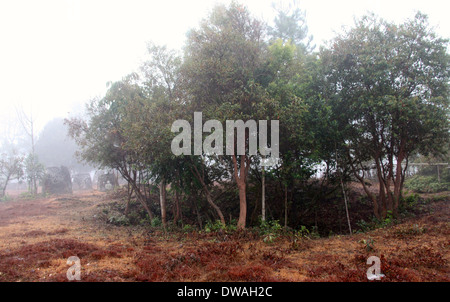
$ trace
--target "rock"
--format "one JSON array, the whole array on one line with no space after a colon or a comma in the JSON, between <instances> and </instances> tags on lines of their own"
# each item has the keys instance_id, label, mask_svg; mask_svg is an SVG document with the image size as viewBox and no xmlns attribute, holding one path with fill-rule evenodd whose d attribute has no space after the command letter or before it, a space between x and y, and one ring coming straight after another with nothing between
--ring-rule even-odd
<instances>
[{"instance_id":1,"label":"rock","mask_svg":"<svg viewBox=\"0 0 450 302\"><path fill-rule=\"evenodd\" d=\"M92 181L89 173L81 173L73 176L73 189L76 190L91 190L92 188Z\"/></svg>"},{"instance_id":2,"label":"rock","mask_svg":"<svg viewBox=\"0 0 450 302\"><path fill-rule=\"evenodd\" d=\"M98 181L97 186L99 191L106 191L114 189L118 184L117 185L117 180L115 175L111 173L106 173L108 174L103 174L98 176Z\"/></svg>"},{"instance_id":3,"label":"rock","mask_svg":"<svg viewBox=\"0 0 450 302\"><path fill-rule=\"evenodd\" d=\"M67 167L63 166L59 167L51 167L47 168L45 174L43 178L43 192L47 194L63 194L72 193L72 184L70 172Z\"/></svg>"}]
</instances>

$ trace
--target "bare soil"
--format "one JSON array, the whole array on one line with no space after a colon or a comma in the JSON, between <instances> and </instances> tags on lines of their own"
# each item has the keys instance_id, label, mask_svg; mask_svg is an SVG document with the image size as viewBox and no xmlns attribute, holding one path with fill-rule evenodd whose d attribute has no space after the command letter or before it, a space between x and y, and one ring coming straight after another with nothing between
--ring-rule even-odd
<instances>
[{"instance_id":1,"label":"bare soil","mask_svg":"<svg viewBox=\"0 0 450 302\"><path fill-rule=\"evenodd\" d=\"M439 281L450 281L449 258L450 220L449 195L443 200L428 203L428 213L408 219L397 225L358 234L315 239L301 239L290 236L282 236L269 244L253 231L226 233L186 233L177 232L164 235L160 230L139 226L114 226L99 218L102 208L116 200L108 194L92 191L30 200L16 199L0 203L0 281L67 281L66 273L70 266L66 260L71 256L78 256L81 261L81 281L289 281L367 281L366 273L368 268L367 260L371 255L381 258L381 272L386 276L380 281L408 281L412 282Z\"/></svg>"}]
</instances>

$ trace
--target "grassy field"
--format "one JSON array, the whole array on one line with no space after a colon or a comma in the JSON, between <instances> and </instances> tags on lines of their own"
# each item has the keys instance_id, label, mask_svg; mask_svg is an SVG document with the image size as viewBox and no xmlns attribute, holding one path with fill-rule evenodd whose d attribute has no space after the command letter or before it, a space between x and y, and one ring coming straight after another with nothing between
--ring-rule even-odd
<instances>
[{"instance_id":1,"label":"grassy field","mask_svg":"<svg viewBox=\"0 0 450 302\"><path fill-rule=\"evenodd\" d=\"M433 194L424 195L429 201L423 214L405 219L394 225L352 235L337 235L324 238L312 238L290 234L281 234L269 242L254 230L226 232L171 232L166 235L158 228L139 226L118 226L107 223L102 217L102 209L119 201L105 193L93 191L70 195L31 199L14 199L0 203L0 281L67 281L66 273L70 266L66 260L72 255L81 259L81 281L289 281L367 281L366 273L369 266L366 262L371 255L381 258L381 271L385 276L381 281L450 281L449 258L450 229L449 194L445 192L438 201L432 201Z\"/></svg>"}]
</instances>

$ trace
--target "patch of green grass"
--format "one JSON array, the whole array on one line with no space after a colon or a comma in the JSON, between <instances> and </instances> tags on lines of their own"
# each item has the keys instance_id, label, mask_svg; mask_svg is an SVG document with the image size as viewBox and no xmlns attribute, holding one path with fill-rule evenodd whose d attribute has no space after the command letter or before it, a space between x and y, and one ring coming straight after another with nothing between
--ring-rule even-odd
<instances>
[{"instance_id":1,"label":"patch of green grass","mask_svg":"<svg viewBox=\"0 0 450 302\"><path fill-rule=\"evenodd\" d=\"M406 180L404 184L405 188L418 193L435 193L450 190L450 182L446 182L445 180L441 180L441 182L439 182L436 176L428 176L416 175Z\"/></svg>"}]
</instances>

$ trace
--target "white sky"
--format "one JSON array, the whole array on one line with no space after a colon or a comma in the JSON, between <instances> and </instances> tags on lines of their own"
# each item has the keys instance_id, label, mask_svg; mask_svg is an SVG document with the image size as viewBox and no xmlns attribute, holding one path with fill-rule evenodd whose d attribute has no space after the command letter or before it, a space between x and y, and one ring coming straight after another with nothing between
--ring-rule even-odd
<instances>
[{"instance_id":1,"label":"white sky","mask_svg":"<svg viewBox=\"0 0 450 302\"><path fill-rule=\"evenodd\" d=\"M195 26L205 17L215 3L230 3L228 0L213 1L209 0L166 0L160 1L144 0L0 0L0 128L5 128L15 117L14 105L21 104L26 111L32 111L40 130L54 116L64 117L78 104L104 93L107 81L114 81L135 70L144 57L146 41L151 41L178 49L183 46L186 31ZM299 2L302 9L306 10L309 31L318 46L322 40L330 40L342 25L352 25L354 16L358 17L371 10L383 18L399 23L413 16L418 9L427 14L439 34L446 38L450 37L449 1L421 0L402 1L398 0L304 0ZM255 16L269 22L273 19L272 0L241 0Z\"/></svg>"}]
</instances>

